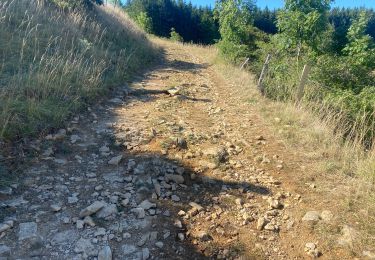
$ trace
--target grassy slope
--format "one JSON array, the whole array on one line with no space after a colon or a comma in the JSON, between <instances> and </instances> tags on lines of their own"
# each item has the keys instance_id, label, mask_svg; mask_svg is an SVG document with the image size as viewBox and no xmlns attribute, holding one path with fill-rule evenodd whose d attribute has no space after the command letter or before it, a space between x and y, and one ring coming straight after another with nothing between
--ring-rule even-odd
<instances>
[{"instance_id":1,"label":"grassy slope","mask_svg":"<svg viewBox=\"0 0 375 260\"><path fill-rule=\"evenodd\" d=\"M134 72L153 60L157 55L158 51L148 40L145 34L136 27L122 11L109 7L95 7L91 10L71 12L62 11L51 5L37 3L43 1L29 0L15 0L0 2L0 81L0 140L9 140L36 134L44 130L59 126L73 113L106 92L108 88L122 83Z\"/></svg>"}]
</instances>

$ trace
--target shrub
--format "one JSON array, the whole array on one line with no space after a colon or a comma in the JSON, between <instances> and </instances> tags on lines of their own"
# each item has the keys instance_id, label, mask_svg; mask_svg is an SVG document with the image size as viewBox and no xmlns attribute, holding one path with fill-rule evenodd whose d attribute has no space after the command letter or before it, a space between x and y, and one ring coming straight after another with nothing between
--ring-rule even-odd
<instances>
[{"instance_id":1,"label":"shrub","mask_svg":"<svg viewBox=\"0 0 375 260\"><path fill-rule=\"evenodd\" d=\"M134 20L144 31L148 33L152 33L153 29L152 30L152 25L153 25L151 17L148 16L146 12L140 12L135 18Z\"/></svg>"},{"instance_id":2,"label":"shrub","mask_svg":"<svg viewBox=\"0 0 375 260\"><path fill-rule=\"evenodd\" d=\"M183 42L184 40L182 36L177 32L176 33L175 28L171 28L170 37L171 40L174 41L179 42Z\"/></svg>"},{"instance_id":3,"label":"shrub","mask_svg":"<svg viewBox=\"0 0 375 260\"><path fill-rule=\"evenodd\" d=\"M371 72L368 67L360 65L359 66L357 62L353 63L352 57L324 55L318 58L312 78L317 82L326 88L333 89L350 90L357 94L360 93L363 88L369 85L375 85L375 80Z\"/></svg>"},{"instance_id":4,"label":"shrub","mask_svg":"<svg viewBox=\"0 0 375 260\"><path fill-rule=\"evenodd\" d=\"M258 31L253 27L253 19L251 14L251 10L253 7L253 1L237 0L230 0L219 3L216 9L218 18L220 33L222 38L218 45L221 55L230 62L236 62L240 59L252 56L252 53L256 48L255 42L257 37L256 35Z\"/></svg>"}]
</instances>

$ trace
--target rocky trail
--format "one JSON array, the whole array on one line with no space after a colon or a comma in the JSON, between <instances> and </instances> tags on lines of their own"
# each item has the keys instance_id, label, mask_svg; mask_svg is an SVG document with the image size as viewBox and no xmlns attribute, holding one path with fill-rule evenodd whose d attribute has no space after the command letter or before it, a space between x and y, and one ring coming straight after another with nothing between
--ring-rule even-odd
<instances>
[{"instance_id":1,"label":"rocky trail","mask_svg":"<svg viewBox=\"0 0 375 260\"><path fill-rule=\"evenodd\" d=\"M268 131L267 124L248 104L240 102L242 93L218 75L211 65L190 53L181 45L167 43L165 47L165 61L129 85L118 88L110 100L91 107L86 113L76 116L67 127L32 143L36 156L22 174L22 181L0 191L0 259L250 259L301 259L315 257L326 259L346 258L346 254L319 243L312 226L328 224L334 216L329 207L313 210L314 206L303 201L312 189L304 184L302 189L291 176L301 169L296 158L289 156L282 143Z\"/></svg>"}]
</instances>

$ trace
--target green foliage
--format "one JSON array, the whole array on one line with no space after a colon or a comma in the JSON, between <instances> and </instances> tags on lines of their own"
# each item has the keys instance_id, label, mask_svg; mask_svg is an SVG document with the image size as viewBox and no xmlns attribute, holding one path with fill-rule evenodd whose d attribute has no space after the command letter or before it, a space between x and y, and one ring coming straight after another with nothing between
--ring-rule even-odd
<instances>
[{"instance_id":1,"label":"green foliage","mask_svg":"<svg viewBox=\"0 0 375 260\"><path fill-rule=\"evenodd\" d=\"M349 28L347 34L348 42L343 50L343 55L333 55L329 53L319 57L316 64L317 68L314 76L315 80L324 86L337 90L350 90L354 93L359 94L366 87L370 85L375 85L375 80L373 75L375 52L373 40L370 36L366 34L366 29L370 18L366 12L362 12L357 20L355 20Z\"/></svg>"},{"instance_id":2,"label":"green foliage","mask_svg":"<svg viewBox=\"0 0 375 260\"><path fill-rule=\"evenodd\" d=\"M69 9L73 9L78 7L82 7L84 5L85 1L83 0L50 0L54 3L59 7L64 9L68 8Z\"/></svg>"},{"instance_id":3,"label":"green foliage","mask_svg":"<svg viewBox=\"0 0 375 260\"><path fill-rule=\"evenodd\" d=\"M360 93L362 89L369 85L375 85L374 77L368 67L359 65L355 61L352 57L339 56L335 55L322 55L317 59L316 68L312 77L321 85L333 90L341 89L342 90L349 89L356 93Z\"/></svg>"},{"instance_id":4,"label":"green foliage","mask_svg":"<svg viewBox=\"0 0 375 260\"><path fill-rule=\"evenodd\" d=\"M220 37L217 23L214 19L213 12L209 7L196 7L181 0L128 0L125 6L125 10L133 19L137 21L137 17L142 13L146 13L150 20L153 34L163 37L169 37L171 28L174 28L182 37L185 41L190 42L208 44L212 44Z\"/></svg>"},{"instance_id":5,"label":"green foliage","mask_svg":"<svg viewBox=\"0 0 375 260\"><path fill-rule=\"evenodd\" d=\"M152 33L153 29L152 28L152 18L148 16L146 12L141 12L139 13L138 13L134 20L144 31L148 33Z\"/></svg>"},{"instance_id":6,"label":"green foliage","mask_svg":"<svg viewBox=\"0 0 375 260\"><path fill-rule=\"evenodd\" d=\"M313 66L304 93L304 102L308 102L309 106L316 109L320 116L335 115L339 118L341 130L350 138L355 138L367 147L371 146L375 135L375 53L375 48L373 39L369 34L374 25L371 24L373 11L347 10L331 10L330 26L328 22L329 1L297 1L287 0L285 8L278 14L278 25L280 33L273 35L269 41L257 43L259 48L254 52L253 70L259 75L267 54L271 54L272 58L264 84L266 97L282 101L295 100L303 64L308 63ZM321 113L323 106L325 112Z\"/></svg>"},{"instance_id":7,"label":"green foliage","mask_svg":"<svg viewBox=\"0 0 375 260\"><path fill-rule=\"evenodd\" d=\"M332 110L337 111L344 116L344 120L343 120L348 127L347 132L348 135L353 135L353 133L357 132L356 137L362 139L360 141L367 147L371 147L373 141L375 137L375 87L373 86L363 88L361 92L356 93L349 89L341 90L329 91L324 95L323 102L329 105Z\"/></svg>"},{"instance_id":8,"label":"green foliage","mask_svg":"<svg viewBox=\"0 0 375 260\"><path fill-rule=\"evenodd\" d=\"M372 37L366 34L366 29L370 19L370 16L364 11L360 13L359 18L355 21L353 23L350 27L347 34L348 42L346 46L343 50L344 54L350 57L351 63L356 65L368 67L373 69L375 64L374 57L375 59L375 46Z\"/></svg>"},{"instance_id":9,"label":"green foliage","mask_svg":"<svg viewBox=\"0 0 375 260\"><path fill-rule=\"evenodd\" d=\"M222 56L232 62L238 61L238 59L251 56L252 51L254 51L256 47L255 43L256 37L256 31L253 25L253 19L251 13L253 6L253 1L237 0L228 0L226 1L218 2L216 8L217 18L219 22L219 29L221 36L221 40L218 45Z\"/></svg>"},{"instance_id":10,"label":"green foliage","mask_svg":"<svg viewBox=\"0 0 375 260\"><path fill-rule=\"evenodd\" d=\"M103 4L103 0L48 0L55 4L59 7L63 9L73 9L82 8L87 6L93 3L99 4L99 5Z\"/></svg>"},{"instance_id":11,"label":"green foliage","mask_svg":"<svg viewBox=\"0 0 375 260\"><path fill-rule=\"evenodd\" d=\"M176 33L175 28L172 27L171 30L170 35L170 39L177 42L183 42L184 40L182 36L177 32Z\"/></svg>"},{"instance_id":12,"label":"green foliage","mask_svg":"<svg viewBox=\"0 0 375 260\"><path fill-rule=\"evenodd\" d=\"M301 47L301 45L305 45L314 51L318 51L319 42L321 41L321 34L328 29L328 12L330 8L330 4L331 0L311 0L307 1L291 0L286 0L284 9L279 12L277 21L277 25L281 33L285 37L286 48L291 47Z\"/></svg>"}]
</instances>

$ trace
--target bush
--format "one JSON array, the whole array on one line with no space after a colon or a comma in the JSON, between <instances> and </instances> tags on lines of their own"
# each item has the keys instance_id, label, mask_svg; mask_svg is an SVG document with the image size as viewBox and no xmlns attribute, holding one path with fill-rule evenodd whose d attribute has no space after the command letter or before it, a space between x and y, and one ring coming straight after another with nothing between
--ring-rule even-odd
<instances>
[{"instance_id":1,"label":"bush","mask_svg":"<svg viewBox=\"0 0 375 260\"><path fill-rule=\"evenodd\" d=\"M356 64L358 63L353 64L353 59L350 57L323 55L318 58L315 66L316 68L312 77L314 80L326 88L333 89L350 90L357 94L360 93L363 88L369 85L375 85L375 80L372 74L372 71L367 67Z\"/></svg>"},{"instance_id":2,"label":"bush","mask_svg":"<svg viewBox=\"0 0 375 260\"><path fill-rule=\"evenodd\" d=\"M184 40L182 36L177 32L176 33L175 28L171 28L170 37L171 40L174 41L179 42L183 42Z\"/></svg>"},{"instance_id":3,"label":"bush","mask_svg":"<svg viewBox=\"0 0 375 260\"><path fill-rule=\"evenodd\" d=\"M152 25L153 25L151 17L148 16L146 12L140 12L134 19L137 24L146 32L148 33L152 33L153 30Z\"/></svg>"},{"instance_id":4,"label":"bush","mask_svg":"<svg viewBox=\"0 0 375 260\"><path fill-rule=\"evenodd\" d=\"M257 38L257 36L261 34L260 31L255 29L251 13L253 2L249 1L229 0L218 3L216 11L218 14L220 33L222 38L218 45L221 55L227 60L234 63L239 61L241 59L254 56L252 54L256 48L255 42Z\"/></svg>"},{"instance_id":5,"label":"bush","mask_svg":"<svg viewBox=\"0 0 375 260\"><path fill-rule=\"evenodd\" d=\"M92 4L93 3L99 4L99 5L103 4L103 0L48 0L55 4L59 7L65 9L74 9L79 8L86 7Z\"/></svg>"}]
</instances>

